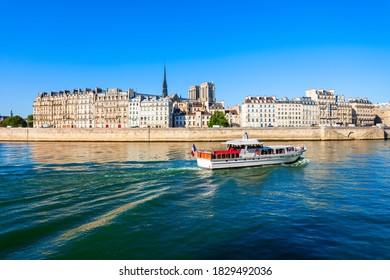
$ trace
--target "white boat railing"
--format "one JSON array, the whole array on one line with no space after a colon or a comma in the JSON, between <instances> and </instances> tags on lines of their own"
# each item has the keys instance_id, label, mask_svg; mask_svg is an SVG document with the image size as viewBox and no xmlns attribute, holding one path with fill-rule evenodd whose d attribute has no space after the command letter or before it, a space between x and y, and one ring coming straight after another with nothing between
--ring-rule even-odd
<instances>
[{"instance_id":1,"label":"white boat railing","mask_svg":"<svg viewBox=\"0 0 390 280\"><path fill-rule=\"evenodd\" d=\"M302 144L296 144L298 145L293 145L293 146L295 150L295 151L300 152L305 152L307 150L306 145Z\"/></svg>"}]
</instances>

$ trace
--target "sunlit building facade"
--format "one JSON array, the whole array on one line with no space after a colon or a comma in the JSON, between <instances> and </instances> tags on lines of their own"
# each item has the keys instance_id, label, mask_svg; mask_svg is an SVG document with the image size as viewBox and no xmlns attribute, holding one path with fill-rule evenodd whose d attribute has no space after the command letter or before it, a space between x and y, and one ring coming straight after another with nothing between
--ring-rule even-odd
<instances>
[{"instance_id":1,"label":"sunlit building facade","mask_svg":"<svg viewBox=\"0 0 390 280\"><path fill-rule=\"evenodd\" d=\"M374 105L366 98L352 98L348 100L352 107L352 123L356 125L357 126L370 126L374 125L375 116L374 111Z\"/></svg>"},{"instance_id":2,"label":"sunlit building facade","mask_svg":"<svg viewBox=\"0 0 390 280\"><path fill-rule=\"evenodd\" d=\"M248 95L245 100L242 104L241 115L241 127L272 127L276 125L276 96L257 96L253 97Z\"/></svg>"},{"instance_id":3,"label":"sunlit building facade","mask_svg":"<svg viewBox=\"0 0 390 280\"><path fill-rule=\"evenodd\" d=\"M293 127L318 126L318 109L317 102L312 100L310 97L301 97L292 99L284 98L278 99L276 105L276 109L277 114L276 121L276 126L281 127Z\"/></svg>"},{"instance_id":4,"label":"sunlit building facade","mask_svg":"<svg viewBox=\"0 0 390 280\"><path fill-rule=\"evenodd\" d=\"M329 126L336 125L337 121L337 109L336 98L334 94L334 90L327 90L319 89L321 90L311 89L307 89L306 92L306 96L311 98L312 100L317 102L318 106L318 122L320 126Z\"/></svg>"}]
</instances>

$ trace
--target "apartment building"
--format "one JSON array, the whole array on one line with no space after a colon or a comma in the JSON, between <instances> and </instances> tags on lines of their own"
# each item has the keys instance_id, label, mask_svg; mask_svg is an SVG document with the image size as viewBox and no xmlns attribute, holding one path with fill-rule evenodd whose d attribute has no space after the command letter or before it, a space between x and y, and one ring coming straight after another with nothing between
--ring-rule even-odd
<instances>
[{"instance_id":1,"label":"apartment building","mask_svg":"<svg viewBox=\"0 0 390 280\"><path fill-rule=\"evenodd\" d=\"M276 107L277 115L276 122L275 126L286 127L293 127L302 126L301 121L302 123L302 113L301 115L302 108L302 104L299 102L294 100L290 100L287 98L282 98L277 100Z\"/></svg>"},{"instance_id":2,"label":"apartment building","mask_svg":"<svg viewBox=\"0 0 390 280\"><path fill-rule=\"evenodd\" d=\"M139 94L130 99L129 104L129 127L148 127L165 128L173 126L173 109L172 102L171 98L152 95Z\"/></svg>"},{"instance_id":3,"label":"apartment building","mask_svg":"<svg viewBox=\"0 0 390 280\"><path fill-rule=\"evenodd\" d=\"M187 113L185 116L185 121L186 127L190 128L193 127L201 128L202 127L207 127L211 117L211 113L210 113L206 111L197 111L193 113Z\"/></svg>"},{"instance_id":4,"label":"apartment building","mask_svg":"<svg viewBox=\"0 0 390 280\"><path fill-rule=\"evenodd\" d=\"M375 116L374 111L374 105L366 98L352 98L348 100L350 105L352 106L352 123L356 125L357 126L370 126L374 125Z\"/></svg>"},{"instance_id":5,"label":"apartment building","mask_svg":"<svg viewBox=\"0 0 390 280\"><path fill-rule=\"evenodd\" d=\"M276 125L276 96L270 96L269 97L265 96L262 97L258 96L253 97L248 95L245 100L242 104L241 115L241 127L271 127Z\"/></svg>"},{"instance_id":6,"label":"apartment building","mask_svg":"<svg viewBox=\"0 0 390 280\"><path fill-rule=\"evenodd\" d=\"M328 90L319 89L321 90L311 89L307 89L306 92L306 97L310 97L312 100L317 102L318 106L318 122L320 126L326 126L330 125L331 126L337 124L337 109L336 98L334 94L334 90Z\"/></svg>"},{"instance_id":7,"label":"apartment building","mask_svg":"<svg viewBox=\"0 0 390 280\"><path fill-rule=\"evenodd\" d=\"M174 108L173 113L173 123L172 121L173 127L186 127L186 112L181 110L178 108Z\"/></svg>"},{"instance_id":8,"label":"apartment building","mask_svg":"<svg viewBox=\"0 0 390 280\"><path fill-rule=\"evenodd\" d=\"M285 127L292 127L313 126L318 125L318 107L316 102L312 100L308 97L295 98L291 100L285 97L277 100L276 105L277 116L276 119L276 126Z\"/></svg>"},{"instance_id":9,"label":"apartment building","mask_svg":"<svg viewBox=\"0 0 390 280\"><path fill-rule=\"evenodd\" d=\"M297 100L302 103L302 126L317 126L319 125L318 118L319 111L317 102L308 97L302 97L294 99Z\"/></svg>"},{"instance_id":10,"label":"apartment building","mask_svg":"<svg viewBox=\"0 0 390 280\"><path fill-rule=\"evenodd\" d=\"M53 127L60 128L93 127L93 111L94 95L95 91L88 89L83 90L78 89L71 91L67 90L47 93L45 92L39 94L37 98L34 99L33 107L34 127Z\"/></svg>"},{"instance_id":11,"label":"apartment building","mask_svg":"<svg viewBox=\"0 0 390 280\"><path fill-rule=\"evenodd\" d=\"M352 107L348 101L346 100L344 95L338 95L336 96L337 114L337 119L336 124L343 126L348 126L346 125L352 124Z\"/></svg>"},{"instance_id":12,"label":"apartment building","mask_svg":"<svg viewBox=\"0 0 390 280\"><path fill-rule=\"evenodd\" d=\"M96 94L94 115L95 125L96 128L123 128L128 127L129 119L129 98L135 94L132 89L125 91L115 88L113 89L109 89L106 91L101 90Z\"/></svg>"}]
</instances>

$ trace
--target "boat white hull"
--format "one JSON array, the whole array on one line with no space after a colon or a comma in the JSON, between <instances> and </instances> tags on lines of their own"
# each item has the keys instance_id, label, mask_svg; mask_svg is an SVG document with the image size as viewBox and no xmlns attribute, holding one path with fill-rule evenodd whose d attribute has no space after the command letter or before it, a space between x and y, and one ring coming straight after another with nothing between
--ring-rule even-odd
<instances>
[{"instance_id":1,"label":"boat white hull","mask_svg":"<svg viewBox=\"0 0 390 280\"><path fill-rule=\"evenodd\" d=\"M276 165L288 163L292 163L298 160L301 154L302 153L296 153L292 154L282 155L264 156L260 156L247 158L225 159L213 159L197 158L197 163L199 167L211 170L218 169L236 168L247 167L263 166L268 165Z\"/></svg>"}]
</instances>

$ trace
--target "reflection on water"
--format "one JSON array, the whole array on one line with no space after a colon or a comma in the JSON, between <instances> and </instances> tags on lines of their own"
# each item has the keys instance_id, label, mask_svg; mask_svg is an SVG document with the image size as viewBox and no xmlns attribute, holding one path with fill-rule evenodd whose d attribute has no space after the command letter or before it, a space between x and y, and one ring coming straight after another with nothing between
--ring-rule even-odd
<instances>
[{"instance_id":1,"label":"reflection on water","mask_svg":"<svg viewBox=\"0 0 390 280\"><path fill-rule=\"evenodd\" d=\"M37 143L19 144L30 149L32 159L38 163L54 164L71 163L98 162L117 162L140 161L161 161L183 159L187 160L191 159L190 152L192 143L94 143ZM350 155L356 155L376 152L371 145L367 145L368 141L345 141L331 142L309 142L303 143L308 147L307 151L303 156L309 160L325 162L331 162L343 160L349 160ZM209 142L204 142L200 143L195 143L199 150L207 150L222 149L225 147L221 143ZM291 144L302 145L302 143L284 142L267 142L266 144L270 145Z\"/></svg>"},{"instance_id":2,"label":"reflection on water","mask_svg":"<svg viewBox=\"0 0 390 280\"><path fill-rule=\"evenodd\" d=\"M341 141L337 142L306 142L307 152L295 163L285 165L209 171L197 168L196 162L189 154L192 143L0 143L0 254L0 258L9 259L223 259L351 259L389 258L390 244L387 239L390 234L389 185L390 141ZM214 150L222 148L221 143L195 143L198 149ZM285 144L289 142L270 142L269 145Z\"/></svg>"},{"instance_id":3,"label":"reflection on water","mask_svg":"<svg viewBox=\"0 0 390 280\"><path fill-rule=\"evenodd\" d=\"M73 143L65 142L49 143L0 143L0 152L5 153L10 156L5 156L3 160L6 161L13 157L13 164L16 156L21 161L31 159L38 163L52 164L75 163L96 162L100 163L107 162L148 161L161 161L181 159L187 160L191 159L190 152L192 143L113 143L79 142ZM329 162L346 161L353 157L374 153L383 145L383 141L314 141L304 143L307 147L307 151L303 156L313 162ZM225 148L221 143L209 142L203 142L201 143L195 143L199 150L211 150ZM302 143L288 142L266 142L267 145L291 144L302 145ZM12 149L7 149L8 146L12 146Z\"/></svg>"},{"instance_id":4,"label":"reflection on water","mask_svg":"<svg viewBox=\"0 0 390 280\"><path fill-rule=\"evenodd\" d=\"M30 143L31 151L31 155L34 161L38 163L53 164L74 163L95 162L99 163L108 162L149 161L163 161L175 159L190 159L190 155L191 143Z\"/></svg>"}]
</instances>

